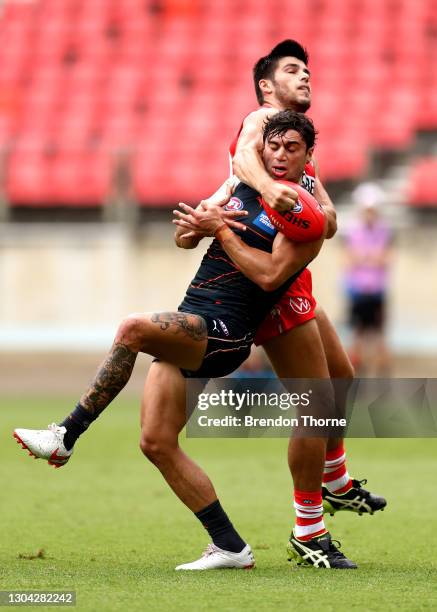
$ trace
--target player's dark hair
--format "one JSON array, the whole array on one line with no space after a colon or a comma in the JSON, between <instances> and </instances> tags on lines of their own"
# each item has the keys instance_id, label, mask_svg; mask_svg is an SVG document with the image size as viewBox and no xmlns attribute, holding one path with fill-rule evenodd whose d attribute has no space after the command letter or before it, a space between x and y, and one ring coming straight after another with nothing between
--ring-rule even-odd
<instances>
[{"instance_id":1,"label":"player's dark hair","mask_svg":"<svg viewBox=\"0 0 437 612\"><path fill-rule=\"evenodd\" d=\"M309 58L307 50L301 44L294 40L286 39L274 47L269 54L259 59L253 69L253 75L255 88L257 99L261 106L264 102L263 94L259 86L260 79L272 79L279 60L284 57L295 57L304 62L307 66Z\"/></svg>"},{"instance_id":2,"label":"player's dark hair","mask_svg":"<svg viewBox=\"0 0 437 612\"><path fill-rule=\"evenodd\" d=\"M302 113L290 110L285 110L275 114L266 121L263 128L263 141L264 143L271 138L277 136L283 136L289 130L294 130L300 134L306 145L307 150L314 146L316 139L317 132L311 119Z\"/></svg>"}]
</instances>

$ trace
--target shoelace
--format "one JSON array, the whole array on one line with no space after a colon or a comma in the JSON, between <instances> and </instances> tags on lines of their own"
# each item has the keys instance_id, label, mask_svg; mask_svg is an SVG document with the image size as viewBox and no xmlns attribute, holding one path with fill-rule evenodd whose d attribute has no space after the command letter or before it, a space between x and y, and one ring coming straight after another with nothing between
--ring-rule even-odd
<instances>
[{"instance_id":1,"label":"shoelace","mask_svg":"<svg viewBox=\"0 0 437 612\"><path fill-rule=\"evenodd\" d=\"M206 548L202 555L202 557L206 557L209 556L214 553L218 551L213 543L209 543Z\"/></svg>"},{"instance_id":2,"label":"shoelace","mask_svg":"<svg viewBox=\"0 0 437 612\"><path fill-rule=\"evenodd\" d=\"M56 435L62 434L66 432L65 427L60 427L55 423L53 423L48 425L48 429L54 433Z\"/></svg>"},{"instance_id":3,"label":"shoelace","mask_svg":"<svg viewBox=\"0 0 437 612\"><path fill-rule=\"evenodd\" d=\"M357 488L361 495L366 498L370 495L370 492L363 488L361 486L367 484L367 479L363 478L365 479L359 480L354 479L353 482L354 487Z\"/></svg>"},{"instance_id":4,"label":"shoelace","mask_svg":"<svg viewBox=\"0 0 437 612\"><path fill-rule=\"evenodd\" d=\"M341 547L341 543L337 540L331 540L329 547L329 551L334 555L332 556L343 558L344 554L339 550Z\"/></svg>"},{"instance_id":5,"label":"shoelace","mask_svg":"<svg viewBox=\"0 0 437 612\"><path fill-rule=\"evenodd\" d=\"M361 480L358 480L356 481L360 486L363 485L367 484L367 479L365 478Z\"/></svg>"},{"instance_id":6,"label":"shoelace","mask_svg":"<svg viewBox=\"0 0 437 612\"><path fill-rule=\"evenodd\" d=\"M338 540L326 539L322 539L319 543L322 549L326 551L326 552L330 552L333 556L339 558L343 558L344 554L339 550L341 548L341 544Z\"/></svg>"}]
</instances>

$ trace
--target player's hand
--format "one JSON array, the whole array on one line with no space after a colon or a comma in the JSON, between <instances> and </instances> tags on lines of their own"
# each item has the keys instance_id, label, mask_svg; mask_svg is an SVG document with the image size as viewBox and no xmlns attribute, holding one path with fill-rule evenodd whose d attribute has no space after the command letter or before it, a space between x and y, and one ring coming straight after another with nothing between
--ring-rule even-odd
<instances>
[{"instance_id":1,"label":"player's hand","mask_svg":"<svg viewBox=\"0 0 437 612\"><path fill-rule=\"evenodd\" d=\"M184 203L178 203L183 212L176 210L172 211L176 218L172 222L188 231L183 236L186 238L193 235L202 236L214 236L217 229L225 223L231 227L245 231L246 227L241 223L234 221L235 217L241 217L247 215L247 211L225 211L222 207L212 205L195 209Z\"/></svg>"},{"instance_id":2,"label":"player's hand","mask_svg":"<svg viewBox=\"0 0 437 612\"><path fill-rule=\"evenodd\" d=\"M206 209L212 206L218 206L222 207L226 205L230 200L235 189L235 182L234 178L231 178L226 181L226 189L225 193L220 197L211 197L201 201L198 208L202 207L202 208Z\"/></svg>"},{"instance_id":3,"label":"player's hand","mask_svg":"<svg viewBox=\"0 0 437 612\"><path fill-rule=\"evenodd\" d=\"M226 193L220 197L211 197L201 201L196 209L208 210L211 206L217 206L223 208L230 200L235 189L235 177L231 177L226 182ZM244 230L247 228L240 223L233 221L232 217L242 215L236 215L232 214L225 214L222 218L225 223L236 229ZM180 239L198 238L202 238L207 235L202 231L194 229L180 235ZM232 211L224 211L227 213ZM179 223L178 226L183 227ZM177 211L178 214L181 211Z\"/></svg>"},{"instance_id":4,"label":"player's hand","mask_svg":"<svg viewBox=\"0 0 437 612\"><path fill-rule=\"evenodd\" d=\"M265 202L269 204L271 208L281 211L293 209L298 199L298 195L297 192L288 186L275 181L270 181L261 192L261 195Z\"/></svg>"}]
</instances>

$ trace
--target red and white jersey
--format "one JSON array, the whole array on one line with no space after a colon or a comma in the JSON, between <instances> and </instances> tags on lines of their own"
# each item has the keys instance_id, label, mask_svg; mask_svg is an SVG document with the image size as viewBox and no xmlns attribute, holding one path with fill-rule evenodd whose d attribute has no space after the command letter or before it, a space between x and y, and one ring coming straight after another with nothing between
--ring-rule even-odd
<instances>
[{"instance_id":1,"label":"red and white jersey","mask_svg":"<svg viewBox=\"0 0 437 612\"><path fill-rule=\"evenodd\" d=\"M315 167L313 161L309 161L305 166L304 172L301 181L301 185L312 195L314 195L315 185ZM233 177L232 161L237 149L237 145L243 126L244 121L248 114L243 120L238 131L238 132L232 141L229 148L230 170L230 177ZM235 183L239 182L238 178L234 176Z\"/></svg>"}]
</instances>

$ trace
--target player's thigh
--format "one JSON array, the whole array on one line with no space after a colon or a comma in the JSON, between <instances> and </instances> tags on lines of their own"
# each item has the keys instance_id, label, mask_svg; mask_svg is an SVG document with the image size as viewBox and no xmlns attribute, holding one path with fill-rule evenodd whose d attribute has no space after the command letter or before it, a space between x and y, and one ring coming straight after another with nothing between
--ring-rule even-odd
<instances>
[{"instance_id":1,"label":"player's thigh","mask_svg":"<svg viewBox=\"0 0 437 612\"><path fill-rule=\"evenodd\" d=\"M158 439L172 445L177 445L178 436L186 421L186 381L179 368L171 364L159 361L152 363L145 382L141 407L141 426L143 439Z\"/></svg>"},{"instance_id":2,"label":"player's thigh","mask_svg":"<svg viewBox=\"0 0 437 612\"><path fill-rule=\"evenodd\" d=\"M267 341L263 346L276 373L281 378L329 378L329 372L321 338L315 318L304 323Z\"/></svg>"},{"instance_id":3,"label":"player's thigh","mask_svg":"<svg viewBox=\"0 0 437 612\"><path fill-rule=\"evenodd\" d=\"M282 379L293 379L281 381L290 393L311 393L310 405L295 406L296 416L311 415L317 418L335 418L334 390L332 386L323 346L315 319L312 319L266 342L263 346L278 376ZM310 427L295 427L293 431L293 437L310 436L328 437L330 433L317 428L313 431Z\"/></svg>"},{"instance_id":4,"label":"player's thigh","mask_svg":"<svg viewBox=\"0 0 437 612\"><path fill-rule=\"evenodd\" d=\"M354 374L354 369L335 329L325 312L319 305L316 309L316 320L327 362L330 378L353 378Z\"/></svg>"},{"instance_id":5,"label":"player's thigh","mask_svg":"<svg viewBox=\"0 0 437 612\"><path fill-rule=\"evenodd\" d=\"M200 367L207 347L207 325L205 319L200 315L182 312L162 312L160 313L134 313L125 319L119 329L116 341L127 342L137 350L151 355L159 359L190 370L195 370Z\"/></svg>"}]
</instances>

